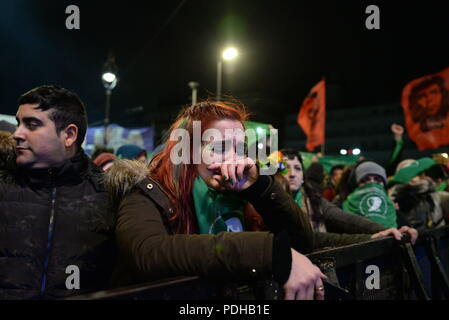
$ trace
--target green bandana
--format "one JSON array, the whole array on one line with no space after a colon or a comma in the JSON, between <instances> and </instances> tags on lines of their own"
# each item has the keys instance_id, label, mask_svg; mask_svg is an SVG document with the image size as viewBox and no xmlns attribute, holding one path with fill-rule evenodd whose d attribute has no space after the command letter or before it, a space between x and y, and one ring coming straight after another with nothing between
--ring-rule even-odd
<instances>
[{"instance_id":1,"label":"green bandana","mask_svg":"<svg viewBox=\"0 0 449 320\"><path fill-rule=\"evenodd\" d=\"M193 196L195 211L199 226L199 230L201 234L216 234L220 232L239 232L244 231L243 225L244 225L243 209L247 202L235 196L221 193L211 188L209 188L201 177L197 177L194 182L193 191Z\"/></svg>"},{"instance_id":2,"label":"green bandana","mask_svg":"<svg viewBox=\"0 0 449 320\"><path fill-rule=\"evenodd\" d=\"M445 191L448 185L448 182L447 181L443 181L436 189L436 191Z\"/></svg>"},{"instance_id":3,"label":"green bandana","mask_svg":"<svg viewBox=\"0 0 449 320\"><path fill-rule=\"evenodd\" d=\"M363 216L364 216L388 228L397 228L396 213L393 202L388 196L384 188L380 184L372 183L357 188L351 193L343 204L343 210Z\"/></svg>"},{"instance_id":4,"label":"green bandana","mask_svg":"<svg viewBox=\"0 0 449 320\"><path fill-rule=\"evenodd\" d=\"M302 194L301 190L298 190L295 196L294 197L295 202L300 206L298 207L302 207Z\"/></svg>"}]
</instances>

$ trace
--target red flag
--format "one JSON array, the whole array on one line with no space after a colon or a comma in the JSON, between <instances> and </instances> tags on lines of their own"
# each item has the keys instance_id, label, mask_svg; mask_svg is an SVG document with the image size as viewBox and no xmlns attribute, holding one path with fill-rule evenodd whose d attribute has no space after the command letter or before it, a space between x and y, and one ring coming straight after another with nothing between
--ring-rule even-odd
<instances>
[{"instance_id":1,"label":"red flag","mask_svg":"<svg viewBox=\"0 0 449 320\"><path fill-rule=\"evenodd\" d=\"M325 138L325 80L323 79L313 87L304 101L299 111L297 121L307 136L306 149L311 152L316 148L314 147L324 144Z\"/></svg>"},{"instance_id":2,"label":"red flag","mask_svg":"<svg viewBox=\"0 0 449 320\"><path fill-rule=\"evenodd\" d=\"M413 80L406 85L403 90L401 103L404 111L405 121L409 137L417 144L419 150L432 149L449 144L449 119L448 115L449 107L449 67L441 72L429 75Z\"/></svg>"}]
</instances>

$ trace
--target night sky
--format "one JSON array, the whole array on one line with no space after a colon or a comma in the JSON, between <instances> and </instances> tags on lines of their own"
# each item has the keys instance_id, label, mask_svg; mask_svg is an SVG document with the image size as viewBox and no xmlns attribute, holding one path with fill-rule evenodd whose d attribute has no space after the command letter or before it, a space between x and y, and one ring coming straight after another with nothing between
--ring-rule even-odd
<instances>
[{"instance_id":1,"label":"night sky","mask_svg":"<svg viewBox=\"0 0 449 320\"><path fill-rule=\"evenodd\" d=\"M189 102L191 92L186 83L193 80L200 83L199 96L203 98L215 93L217 55L224 46L231 43L239 49L240 54L231 71L224 74L223 91L237 98L253 97L270 102L267 109L249 105L258 120L268 113L280 122L285 113L295 112L311 87L324 76L327 80L332 97L328 103L328 108L360 107L380 103L399 102L402 87L414 78L449 67L449 11L442 1L411 2L407 1L372 2L362 1L314 1L220 0L108 1L48 1L2 0L0 4L0 103L1 113L14 114L17 108L16 101L20 94L36 86L44 84L56 84L78 93L87 106L90 124L102 120L105 100L101 77L102 67L109 52L113 52L118 64L120 81L112 94L112 122L123 123L135 107L142 106L147 114L163 114ZM367 30L365 26L365 9L371 3L380 7L381 30ZM67 30L65 8L71 4L79 5L81 15L81 30ZM126 123L141 125L138 117Z\"/></svg>"}]
</instances>

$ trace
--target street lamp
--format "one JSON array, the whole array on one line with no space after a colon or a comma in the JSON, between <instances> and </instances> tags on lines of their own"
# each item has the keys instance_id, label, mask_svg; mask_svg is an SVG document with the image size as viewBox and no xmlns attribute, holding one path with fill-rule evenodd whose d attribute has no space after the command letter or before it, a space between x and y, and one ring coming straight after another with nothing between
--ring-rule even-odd
<instances>
[{"instance_id":1,"label":"street lamp","mask_svg":"<svg viewBox=\"0 0 449 320\"><path fill-rule=\"evenodd\" d=\"M217 89L216 100L219 101L221 100L222 80L222 67L223 61L227 61L232 60L238 56L238 52L236 48L230 47L223 50L223 51L217 62Z\"/></svg>"},{"instance_id":2,"label":"street lamp","mask_svg":"<svg viewBox=\"0 0 449 320\"><path fill-rule=\"evenodd\" d=\"M194 81L190 81L189 83L188 81L188 85L192 90L192 107L197 101L197 89L199 85L199 83Z\"/></svg>"},{"instance_id":3,"label":"street lamp","mask_svg":"<svg viewBox=\"0 0 449 320\"><path fill-rule=\"evenodd\" d=\"M109 124L111 95L113 90L117 84L118 80L118 68L115 62L115 57L111 54L109 54L108 58L103 67L102 80L104 86L106 91L105 115L104 120L104 146L107 147L107 129Z\"/></svg>"}]
</instances>

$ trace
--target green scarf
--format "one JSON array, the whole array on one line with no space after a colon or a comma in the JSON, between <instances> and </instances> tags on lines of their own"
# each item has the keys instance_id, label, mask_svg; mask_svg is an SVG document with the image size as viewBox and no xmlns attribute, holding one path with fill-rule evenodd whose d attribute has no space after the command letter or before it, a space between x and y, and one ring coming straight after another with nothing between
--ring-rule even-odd
<instances>
[{"instance_id":1,"label":"green scarf","mask_svg":"<svg viewBox=\"0 0 449 320\"><path fill-rule=\"evenodd\" d=\"M233 195L221 193L212 188L209 188L201 177L197 177L194 182L193 191L193 198L196 215L199 226L199 230L201 234L216 234L220 232L239 232L244 231L244 222L243 209L247 202Z\"/></svg>"},{"instance_id":2,"label":"green scarf","mask_svg":"<svg viewBox=\"0 0 449 320\"><path fill-rule=\"evenodd\" d=\"M436 191L445 191L448 185L448 180L447 182L446 180L442 182L436 189Z\"/></svg>"},{"instance_id":3,"label":"green scarf","mask_svg":"<svg viewBox=\"0 0 449 320\"><path fill-rule=\"evenodd\" d=\"M302 208L302 194L301 190L298 190L294 196L294 199L297 204Z\"/></svg>"},{"instance_id":4,"label":"green scarf","mask_svg":"<svg viewBox=\"0 0 449 320\"><path fill-rule=\"evenodd\" d=\"M343 210L363 216L383 225L388 228L397 228L396 213L393 202L388 196L383 186L375 183L371 183L357 188L351 193L343 204Z\"/></svg>"}]
</instances>

